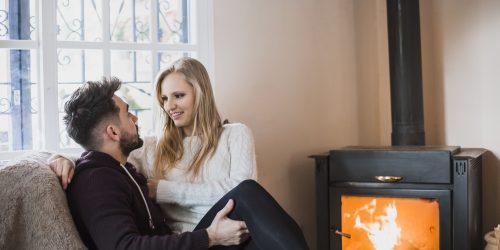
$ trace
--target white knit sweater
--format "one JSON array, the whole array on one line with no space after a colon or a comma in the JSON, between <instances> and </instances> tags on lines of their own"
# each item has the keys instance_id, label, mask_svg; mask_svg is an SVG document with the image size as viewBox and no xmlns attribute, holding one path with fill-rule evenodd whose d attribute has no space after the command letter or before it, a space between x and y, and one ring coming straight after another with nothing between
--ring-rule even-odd
<instances>
[{"instance_id":1,"label":"white knit sweater","mask_svg":"<svg viewBox=\"0 0 500 250\"><path fill-rule=\"evenodd\" d=\"M184 138L183 142L184 148L184 155L175 168L165 174L164 178L159 182L157 190L157 200L167 217L169 226L176 232L192 231L197 224L214 204L225 194L245 179L256 179L257 173L253 136L249 128L242 123L225 124L216 150L212 158L208 159L202 166L200 177L193 180L190 176L188 170L193 155L200 146L200 139L196 136ZM139 171L149 178L153 176L153 170L154 154L157 141L155 137L146 137L142 148L133 151L127 160L135 165Z\"/></svg>"}]
</instances>

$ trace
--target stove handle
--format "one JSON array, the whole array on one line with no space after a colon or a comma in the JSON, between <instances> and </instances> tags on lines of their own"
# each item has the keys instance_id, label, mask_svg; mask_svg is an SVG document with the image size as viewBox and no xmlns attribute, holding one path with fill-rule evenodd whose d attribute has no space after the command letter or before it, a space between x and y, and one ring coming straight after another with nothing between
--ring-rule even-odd
<instances>
[{"instance_id":1,"label":"stove handle","mask_svg":"<svg viewBox=\"0 0 500 250\"><path fill-rule=\"evenodd\" d=\"M378 181L390 183L398 182L402 180L404 178L400 176L375 176L375 180L376 178Z\"/></svg>"},{"instance_id":2,"label":"stove handle","mask_svg":"<svg viewBox=\"0 0 500 250\"><path fill-rule=\"evenodd\" d=\"M338 230L330 229L330 231L334 232L336 234L350 239L351 237L351 235L340 231Z\"/></svg>"}]
</instances>

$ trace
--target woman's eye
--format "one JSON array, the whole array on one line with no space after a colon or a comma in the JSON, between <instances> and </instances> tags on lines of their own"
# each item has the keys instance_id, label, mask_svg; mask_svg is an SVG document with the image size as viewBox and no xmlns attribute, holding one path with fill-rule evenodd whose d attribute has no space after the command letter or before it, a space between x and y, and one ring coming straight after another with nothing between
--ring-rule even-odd
<instances>
[{"instance_id":1,"label":"woman's eye","mask_svg":"<svg viewBox=\"0 0 500 250\"><path fill-rule=\"evenodd\" d=\"M185 96L184 94L178 94L174 95L177 99L181 98Z\"/></svg>"}]
</instances>

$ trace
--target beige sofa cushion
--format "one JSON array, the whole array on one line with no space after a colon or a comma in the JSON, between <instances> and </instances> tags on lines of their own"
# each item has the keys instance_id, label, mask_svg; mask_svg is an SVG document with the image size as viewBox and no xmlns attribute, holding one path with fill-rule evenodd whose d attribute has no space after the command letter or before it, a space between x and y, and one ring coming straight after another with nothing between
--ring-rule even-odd
<instances>
[{"instance_id":1,"label":"beige sofa cushion","mask_svg":"<svg viewBox=\"0 0 500 250\"><path fill-rule=\"evenodd\" d=\"M86 249L79 236L69 211L65 195L57 178L45 163L50 154L42 152L31 153L9 163L0 169L0 249Z\"/></svg>"}]
</instances>

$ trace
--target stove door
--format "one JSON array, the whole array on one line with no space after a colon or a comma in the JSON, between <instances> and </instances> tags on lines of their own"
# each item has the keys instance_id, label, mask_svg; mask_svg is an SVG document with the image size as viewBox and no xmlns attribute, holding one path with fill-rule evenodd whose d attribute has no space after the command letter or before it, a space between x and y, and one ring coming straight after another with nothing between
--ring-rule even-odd
<instances>
[{"instance_id":1,"label":"stove door","mask_svg":"<svg viewBox=\"0 0 500 250\"><path fill-rule=\"evenodd\" d=\"M359 249L368 250L372 249L377 250L436 249L451 249L451 190L397 189L375 188L346 188L332 187L330 208L333 215L330 222L331 240L332 245L330 249L354 250Z\"/></svg>"}]
</instances>

